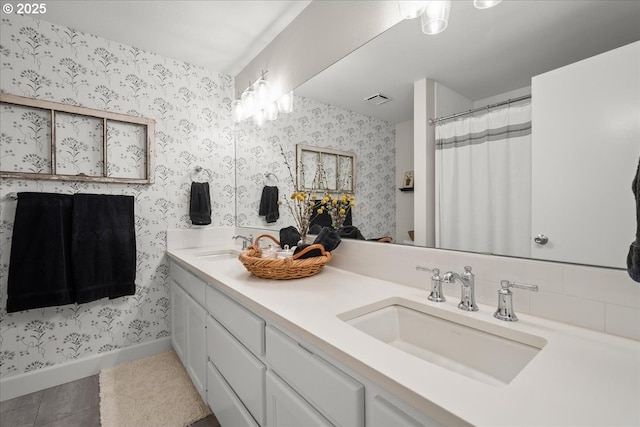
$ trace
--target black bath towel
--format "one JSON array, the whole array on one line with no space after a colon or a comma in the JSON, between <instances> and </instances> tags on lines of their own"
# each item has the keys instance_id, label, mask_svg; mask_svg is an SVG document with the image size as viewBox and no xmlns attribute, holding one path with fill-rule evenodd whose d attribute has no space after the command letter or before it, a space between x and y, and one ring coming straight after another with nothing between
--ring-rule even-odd
<instances>
[{"instance_id":1,"label":"black bath towel","mask_svg":"<svg viewBox=\"0 0 640 427\"><path fill-rule=\"evenodd\" d=\"M85 194L75 194L74 201L71 240L73 277L76 289L76 299L78 303L88 302L104 297L114 298L135 294L136 260L135 222L134 215L134 200L133 196Z\"/></svg>"},{"instance_id":2,"label":"black bath towel","mask_svg":"<svg viewBox=\"0 0 640 427\"><path fill-rule=\"evenodd\" d=\"M7 297L7 312L11 313L28 309L63 305L75 302L75 295L71 272L71 250L70 243L73 196L60 194L20 192L18 196L11 247Z\"/></svg>"},{"instance_id":3,"label":"black bath towel","mask_svg":"<svg viewBox=\"0 0 640 427\"><path fill-rule=\"evenodd\" d=\"M632 182L632 189L636 202L636 217L637 223L636 237L635 241L631 243L627 259L627 270L630 277L636 282L640 282L640 158L636 175Z\"/></svg>"},{"instance_id":4,"label":"black bath towel","mask_svg":"<svg viewBox=\"0 0 640 427\"><path fill-rule=\"evenodd\" d=\"M259 209L259 216L265 216L266 223L272 223L276 222L279 218L279 204L278 206L279 192L278 187L274 186L265 186L262 191Z\"/></svg>"},{"instance_id":5,"label":"black bath towel","mask_svg":"<svg viewBox=\"0 0 640 427\"><path fill-rule=\"evenodd\" d=\"M189 215L193 225L207 225L211 224L211 202L208 182L192 182L190 197L190 208Z\"/></svg>"}]
</instances>

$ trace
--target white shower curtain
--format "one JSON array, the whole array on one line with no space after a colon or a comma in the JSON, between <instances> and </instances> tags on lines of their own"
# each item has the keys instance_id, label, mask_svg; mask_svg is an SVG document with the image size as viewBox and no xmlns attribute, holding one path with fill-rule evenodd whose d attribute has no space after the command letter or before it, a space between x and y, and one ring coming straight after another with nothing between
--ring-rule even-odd
<instances>
[{"instance_id":1,"label":"white shower curtain","mask_svg":"<svg viewBox=\"0 0 640 427\"><path fill-rule=\"evenodd\" d=\"M530 256L531 188L531 105L511 106L490 112L478 117L469 117L436 125L436 247L441 248L490 253L513 256L526 257Z\"/></svg>"}]
</instances>

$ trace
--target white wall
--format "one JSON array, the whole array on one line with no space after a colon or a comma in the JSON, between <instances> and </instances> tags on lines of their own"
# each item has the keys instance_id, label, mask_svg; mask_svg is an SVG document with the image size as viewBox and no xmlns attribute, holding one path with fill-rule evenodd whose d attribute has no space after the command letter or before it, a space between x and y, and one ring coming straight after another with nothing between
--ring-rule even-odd
<instances>
[{"instance_id":1,"label":"white wall","mask_svg":"<svg viewBox=\"0 0 640 427\"><path fill-rule=\"evenodd\" d=\"M413 170L414 165L413 160L414 140L413 135L413 120L409 120L395 125L395 158L396 180L396 187L394 190L396 193L396 234L393 241L397 243L402 243L406 241L411 241L408 232L410 230L414 230L414 192L402 192L397 189L405 186L403 182L405 172Z\"/></svg>"},{"instance_id":2,"label":"white wall","mask_svg":"<svg viewBox=\"0 0 640 427\"><path fill-rule=\"evenodd\" d=\"M168 265L165 254L166 229L191 227L188 218L189 174L197 164L206 168L211 172L211 193L213 204L212 226L234 226L234 147L229 107L234 88L231 77L67 28L16 15L3 15L0 31L2 43L2 70L0 74L0 87L4 92L133 115L142 115L156 120L154 185L134 185L5 179L0 180L0 377L5 380L15 376L80 361L86 362L110 352L164 340L170 335L169 320ZM134 195L137 256L136 295L112 300L105 299L85 304L30 310L10 314L6 313L7 277L16 203L5 198L7 193L21 191L52 192L68 194L78 192ZM2 162L23 163L28 160L3 151Z\"/></svg>"}]
</instances>

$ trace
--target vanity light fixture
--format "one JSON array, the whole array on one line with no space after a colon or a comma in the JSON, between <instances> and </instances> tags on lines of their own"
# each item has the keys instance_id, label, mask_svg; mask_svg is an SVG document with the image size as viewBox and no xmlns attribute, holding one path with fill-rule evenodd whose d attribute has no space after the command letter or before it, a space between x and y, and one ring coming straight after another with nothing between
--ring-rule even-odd
<instances>
[{"instance_id":1,"label":"vanity light fixture","mask_svg":"<svg viewBox=\"0 0 640 427\"><path fill-rule=\"evenodd\" d=\"M231 104L232 116L235 123L239 123L246 119L253 117L254 123L261 127L267 120L272 121L277 119L279 113L289 113L293 111L293 92L291 91L283 95L277 100L274 99L274 91L271 85L265 78L266 72L262 72L262 77L251 83L242 93L239 99L233 100Z\"/></svg>"},{"instance_id":2,"label":"vanity light fixture","mask_svg":"<svg viewBox=\"0 0 640 427\"><path fill-rule=\"evenodd\" d=\"M403 19L413 19L419 16L421 20L422 31L428 35L434 35L442 32L447 28L448 24L451 6L451 0L423 1L403 1L399 0L398 5L400 13ZM474 6L479 9L488 9L498 4L503 0L474 0Z\"/></svg>"},{"instance_id":3,"label":"vanity light fixture","mask_svg":"<svg viewBox=\"0 0 640 427\"><path fill-rule=\"evenodd\" d=\"M398 5L401 17L404 19L413 19L418 17L424 13L426 6L430 1L398 1Z\"/></svg>"},{"instance_id":4,"label":"vanity light fixture","mask_svg":"<svg viewBox=\"0 0 640 427\"><path fill-rule=\"evenodd\" d=\"M490 8L498 4L503 0L474 0L474 6L478 9L486 9Z\"/></svg>"},{"instance_id":5,"label":"vanity light fixture","mask_svg":"<svg viewBox=\"0 0 640 427\"><path fill-rule=\"evenodd\" d=\"M435 35L447 29L451 5L451 0L447 0L445 1L429 1L421 18L422 32L428 35Z\"/></svg>"}]
</instances>

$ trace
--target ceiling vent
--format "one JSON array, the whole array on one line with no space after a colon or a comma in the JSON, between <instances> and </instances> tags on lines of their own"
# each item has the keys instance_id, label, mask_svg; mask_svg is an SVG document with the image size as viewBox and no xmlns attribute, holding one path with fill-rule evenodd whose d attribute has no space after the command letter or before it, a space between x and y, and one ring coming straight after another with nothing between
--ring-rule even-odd
<instances>
[{"instance_id":1,"label":"ceiling vent","mask_svg":"<svg viewBox=\"0 0 640 427\"><path fill-rule=\"evenodd\" d=\"M391 99L390 98L380 93L377 93L364 99L364 101L369 103L373 105L380 105L389 101Z\"/></svg>"}]
</instances>

